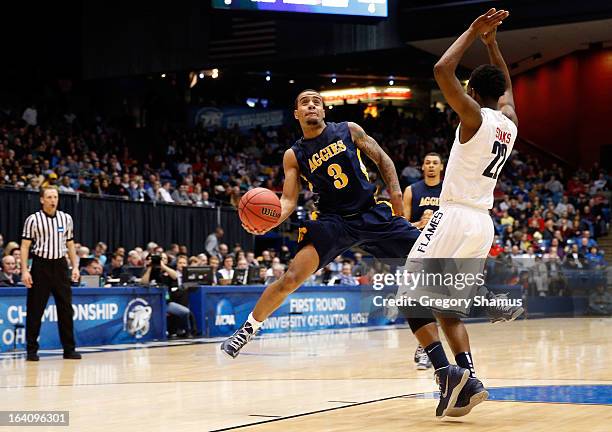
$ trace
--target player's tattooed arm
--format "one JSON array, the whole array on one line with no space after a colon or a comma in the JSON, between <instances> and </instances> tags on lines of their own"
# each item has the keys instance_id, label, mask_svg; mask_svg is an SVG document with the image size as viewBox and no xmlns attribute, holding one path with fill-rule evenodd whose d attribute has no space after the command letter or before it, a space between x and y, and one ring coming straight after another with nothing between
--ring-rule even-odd
<instances>
[{"instance_id":1,"label":"player's tattooed arm","mask_svg":"<svg viewBox=\"0 0 612 432\"><path fill-rule=\"evenodd\" d=\"M395 166L392 160L384 151L376 141L371 137L356 123L350 122L348 124L351 134L352 139L356 146L368 156L377 166L383 179L387 186L390 195L390 199L395 216L403 216L403 209L402 194Z\"/></svg>"}]
</instances>

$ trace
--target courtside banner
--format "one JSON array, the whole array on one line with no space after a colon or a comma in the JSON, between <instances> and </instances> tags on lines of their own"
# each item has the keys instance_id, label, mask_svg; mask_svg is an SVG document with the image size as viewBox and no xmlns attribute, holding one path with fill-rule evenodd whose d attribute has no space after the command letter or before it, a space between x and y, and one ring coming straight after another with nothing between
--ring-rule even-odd
<instances>
[{"instance_id":1,"label":"courtside banner","mask_svg":"<svg viewBox=\"0 0 612 432\"><path fill-rule=\"evenodd\" d=\"M127 288L74 288L72 305L76 343L77 347L85 346L130 343L160 339L166 339L166 315L165 290L129 287ZM7 351L15 348L19 350L25 349L25 328L27 312L26 305L26 288L1 288L0 293L0 351ZM44 312L39 342L41 349L52 349L61 348L57 325L57 310L52 296Z\"/></svg>"},{"instance_id":2,"label":"courtside banner","mask_svg":"<svg viewBox=\"0 0 612 432\"><path fill-rule=\"evenodd\" d=\"M304 286L289 296L281 306L263 323L261 333L304 332L327 329L336 329L404 323L397 310L375 306L372 299L374 295L381 295L381 292L373 293L371 286ZM229 287L201 287L200 291L189 299L199 327L204 329L204 334L211 337L231 335L245 321L255 305L264 288L263 286L233 286ZM396 294L390 289L384 291L391 299Z\"/></svg>"}]
</instances>

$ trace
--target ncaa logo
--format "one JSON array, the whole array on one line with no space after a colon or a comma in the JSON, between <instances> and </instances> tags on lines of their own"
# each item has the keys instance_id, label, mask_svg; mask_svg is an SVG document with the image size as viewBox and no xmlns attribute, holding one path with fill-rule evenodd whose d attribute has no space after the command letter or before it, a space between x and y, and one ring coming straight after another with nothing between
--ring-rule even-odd
<instances>
[{"instance_id":1,"label":"ncaa logo","mask_svg":"<svg viewBox=\"0 0 612 432\"><path fill-rule=\"evenodd\" d=\"M141 298L135 298L129 302L125 309L123 317L123 330L137 339L140 339L148 333L150 329L150 321L152 314L152 308L147 301Z\"/></svg>"},{"instance_id":2,"label":"ncaa logo","mask_svg":"<svg viewBox=\"0 0 612 432\"><path fill-rule=\"evenodd\" d=\"M235 327L236 323L234 309L230 301L226 299L221 299L217 304L216 309L215 322L215 326L220 327L221 332L228 331L233 331Z\"/></svg>"}]
</instances>

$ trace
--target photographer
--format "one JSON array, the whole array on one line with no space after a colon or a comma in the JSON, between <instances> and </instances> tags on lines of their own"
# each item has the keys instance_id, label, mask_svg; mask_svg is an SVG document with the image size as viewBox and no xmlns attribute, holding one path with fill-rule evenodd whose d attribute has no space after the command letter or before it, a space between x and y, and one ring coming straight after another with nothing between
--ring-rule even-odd
<instances>
[{"instance_id":1,"label":"photographer","mask_svg":"<svg viewBox=\"0 0 612 432\"><path fill-rule=\"evenodd\" d=\"M141 281L142 285L146 285L154 282L159 286L163 286L168 287L167 306L167 311L169 315L177 317L183 326L181 335L191 336L192 332L192 328L190 318L191 313L188 307L189 298L187 290L182 289L182 274L183 270L187 265L187 257L184 255L177 256L176 271L168 266L168 257L164 252L160 255L149 255L145 261L146 269Z\"/></svg>"}]
</instances>

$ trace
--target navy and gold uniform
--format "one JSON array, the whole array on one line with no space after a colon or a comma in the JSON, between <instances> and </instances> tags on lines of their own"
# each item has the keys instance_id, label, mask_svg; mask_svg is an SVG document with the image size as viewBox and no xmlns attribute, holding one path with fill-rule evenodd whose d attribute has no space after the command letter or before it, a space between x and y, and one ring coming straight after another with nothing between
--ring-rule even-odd
<instances>
[{"instance_id":1,"label":"navy and gold uniform","mask_svg":"<svg viewBox=\"0 0 612 432\"><path fill-rule=\"evenodd\" d=\"M412 193L411 214L411 220L416 222L421 219L425 210L429 209L435 212L439 209L439 199L442 188L442 182L441 182L434 186L429 186L422 180L411 185L410 188Z\"/></svg>"},{"instance_id":2,"label":"navy and gold uniform","mask_svg":"<svg viewBox=\"0 0 612 432\"><path fill-rule=\"evenodd\" d=\"M361 153L352 140L347 122L337 123L329 122L321 134L313 139L300 139L291 147L297 159L302 178L313 192L319 195L317 219L305 222L299 229L298 250L308 244L313 244L319 255L319 268L324 267L337 256L353 246L359 246L368 252L379 258L402 258L407 256L420 231L412 226L403 217L394 217L389 203L376 203L374 196L375 186L369 182L367 169L363 163Z\"/></svg>"}]
</instances>

